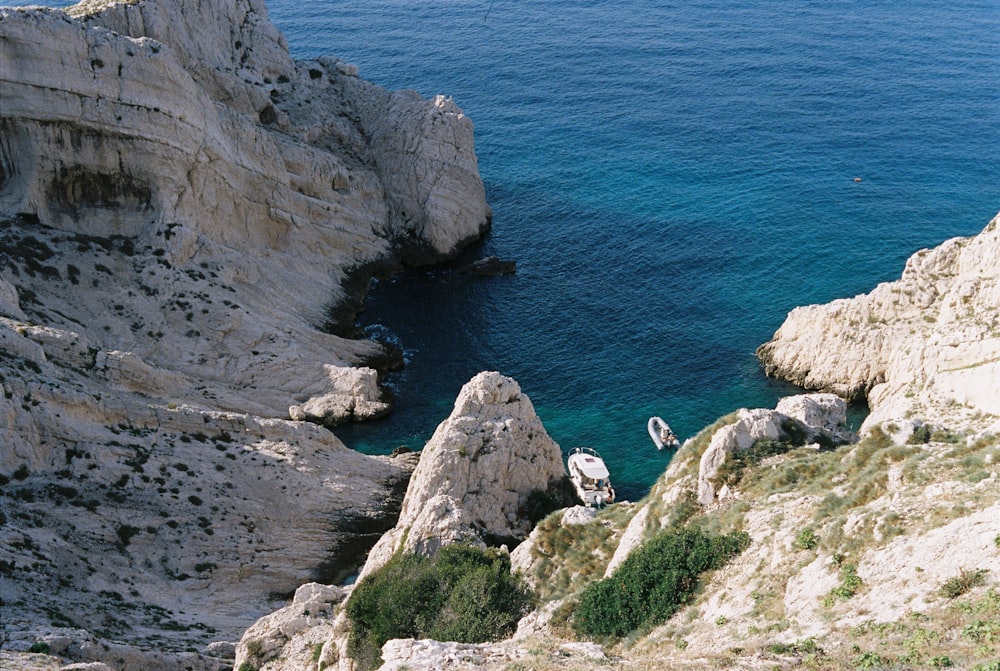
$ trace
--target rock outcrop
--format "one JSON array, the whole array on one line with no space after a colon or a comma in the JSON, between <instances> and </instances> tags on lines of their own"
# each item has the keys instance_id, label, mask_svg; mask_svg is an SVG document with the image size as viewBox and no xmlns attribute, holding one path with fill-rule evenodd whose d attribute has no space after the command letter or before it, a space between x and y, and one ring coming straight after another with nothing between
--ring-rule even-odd
<instances>
[{"instance_id":1,"label":"rock outcrop","mask_svg":"<svg viewBox=\"0 0 1000 671\"><path fill-rule=\"evenodd\" d=\"M806 387L831 391L847 398L866 397L872 410L861 431L879 424L896 428L897 439L904 442L915 427L926 424L938 430L997 431L1000 427L1000 297L1000 215L975 237L952 239L933 249L917 252L908 261L899 281L882 284L867 295L794 309L772 339L757 350L767 373Z\"/></svg>"},{"instance_id":2,"label":"rock outcrop","mask_svg":"<svg viewBox=\"0 0 1000 671\"><path fill-rule=\"evenodd\" d=\"M451 414L437 429L423 450L420 462L411 479L396 527L382 537L372 550L362 572L362 576L381 566L398 550L427 554L450 542L465 541L478 545L521 542L532 528L524 510L532 493L558 490L565 473L559 446L548 436L530 401L514 380L495 372L485 372L477 375L461 389Z\"/></svg>"},{"instance_id":3,"label":"rock outcrop","mask_svg":"<svg viewBox=\"0 0 1000 671\"><path fill-rule=\"evenodd\" d=\"M391 405L383 400L383 396L378 384L378 373L375 369L367 367L350 368L326 365L333 390L316 397L311 398L301 405L294 405L289 408L289 417L294 420L308 420L332 426L348 420L363 421L380 417L390 413Z\"/></svg>"},{"instance_id":4,"label":"rock outcrop","mask_svg":"<svg viewBox=\"0 0 1000 671\"><path fill-rule=\"evenodd\" d=\"M828 446L849 442L853 437L846 429L846 403L834 394L815 394L782 398L775 410L759 409L739 409L736 422L723 427L714 434L708 448L701 457L698 475L698 502L703 505L710 505L718 499L725 499L730 493L724 484L718 489L714 480L720 468L733 452L748 449L761 440L790 440L800 445L820 439Z\"/></svg>"},{"instance_id":5,"label":"rock outcrop","mask_svg":"<svg viewBox=\"0 0 1000 671\"><path fill-rule=\"evenodd\" d=\"M0 623L7 648L22 649L46 640L75 660L132 659L120 649L102 653L104 637L123 642L136 654L156 648L132 668L176 668L178 652L236 638L250 623L308 580L336 581L354 568L380 533L392 526L415 458L368 457L348 450L324 426L380 416L389 409L371 366L387 356L380 344L332 335L351 329L335 317L349 315L373 270L448 258L488 229L489 215L474 153L472 124L449 98L390 92L357 77L357 68L331 58L296 63L259 0L88 2L66 9L0 8L0 473L0 593L5 607ZM230 664L214 646L184 662L193 669Z\"/></svg>"},{"instance_id":6,"label":"rock outcrop","mask_svg":"<svg viewBox=\"0 0 1000 671\"><path fill-rule=\"evenodd\" d=\"M398 551L430 555L448 543L461 542L479 546L521 542L532 529L526 510L531 496L552 490L551 498L558 499L564 485L565 471L559 446L548 436L529 399L514 380L495 372L482 372L471 379L461 390L449 417L440 424L422 452L420 461L411 478L396 527L384 534L368 556L357 580L378 569ZM353 669L347 650L348 621L343 613L307 622L294 604L263 618L246 632L237 649L237 663L267 664L266 668L276 671L297 669L305 650L317 649L321 663L346 671ZM408 658L428 649L428 644L401 644ZM476 646L458 647L469 654Z\"/></svg>"}]
</instances>

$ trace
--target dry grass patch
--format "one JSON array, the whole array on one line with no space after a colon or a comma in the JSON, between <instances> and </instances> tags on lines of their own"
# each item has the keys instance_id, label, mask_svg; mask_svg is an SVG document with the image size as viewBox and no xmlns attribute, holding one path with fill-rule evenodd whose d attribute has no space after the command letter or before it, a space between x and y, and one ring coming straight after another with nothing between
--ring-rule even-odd
<instances>
[{"instance_id":1,"label":"dry grass patch","mask_svg":"<svg viewBox=\"0 0 1000 671\"><path fill-rule=\"evenodd\" d=\"M589 583L601 578L614 552L622 529L628 522L633 511L629 511L626 506L611 506L601 511L593 522L565 526L561 525L562 511L549 516L536 527L536 537L532 552L535 559L533 566L533 577L537 582L539 596L542 602L562 599L580 591Z\"/></svg>"}]
</instances>

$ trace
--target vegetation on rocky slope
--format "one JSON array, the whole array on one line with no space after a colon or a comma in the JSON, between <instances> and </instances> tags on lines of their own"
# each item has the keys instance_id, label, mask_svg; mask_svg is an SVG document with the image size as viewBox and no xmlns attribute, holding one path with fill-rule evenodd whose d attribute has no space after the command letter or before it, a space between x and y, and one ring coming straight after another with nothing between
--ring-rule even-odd
<instances>
[{"instance_id":1,"label":"vegetation on rocky slope","mask_svg":"<svg viewBox=\"0 0 1000 671\"><path fill-rule=\"evenodd\" d=\"M1000 658L999 602L1000 530L995 523L1000 510L1000 438L990 435L964 437L956 430L899 446L890 439L891 429L876 428L857 444L833 448L757 445L760 459L741 459L731 498L704 509L694 501L698 462L716 430L732 422L731 416L706 429L680 449L672 465L643 502L610 507L587 525L562 526L557 515L543 520L535 534L530 576L537 582L543 609L551 613L548 628L566 639L605 633L571 625L600 582L619 542L637 524L648 541L631 556L642 555L655 535L675 533L682 528L717 534L746 532L752 540L749 549L723 569L708 573L691 598L664 626L643 626L608 649L625 668L691 668L697 658L704 668L805 668L820 671L865 668L931 669L932 668L994 669ZM553 668L550 656L541 654L516 668L541 670Z\"/></svg>"},{"instance_id":2,"label":"vegetation on rocky slope","mask_svg":"<svg viewBox=\"0 0 1000 671\"><path fill-rule=\"evenodd\" d=\"M592 583L584 589L574 615L574 628L585 637L622 637L636 629L658 625L670 617L690 599L697 588L700 575L707 570L720 568L733 556L749 546L750 538L745 532L722 536L711 535L691 528L660 533L635 551L606 579Z\"/></svg>"},{"instance_id":3,"label":"vegetation on rocky slope","mask_svg":"<svg viewBox=\"0 0 1000 671\"><path fill-rule=\"evenodd\" d=\"M429 638L437 640L476 643L501 639L512 633L518 621L531 607L532 595L519 578L511 574L509 556L505 553L457 544L443 547L434 557L399 552L383 566L365 577L355 589L346 605L346 612L351 621L350 650L353 659L364 669L376 668L381 662L380 649L386 641L396 638Z\"/></svg>"}]
</instances>

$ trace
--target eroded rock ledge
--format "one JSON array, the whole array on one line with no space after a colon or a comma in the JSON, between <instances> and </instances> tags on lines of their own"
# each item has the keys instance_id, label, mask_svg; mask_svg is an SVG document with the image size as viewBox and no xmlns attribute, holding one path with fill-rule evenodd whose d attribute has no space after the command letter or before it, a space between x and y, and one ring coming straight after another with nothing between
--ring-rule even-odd
<instances>
[{"instance_id":1,"label":"eroded rock ledge","mask_svg":"<svg viewBox=\"0 0 1000 671\"><path fill-rule=\"evenodd\" d=\"M295 63L259 0L189 3L182 0L140 0L136 2L88 2L63 10L0 8L0 430L0 583L3 635L15 649L43 639L76 660L123 659L129 668L176 669L178 647L190 668L220 668L232 663L204 643L235 639L248 624L307 580L336 580L393 523L415 459L367 457L348 450L323 425L381 415L386 409L371 372L357 367L384 355L377 343L339 338L319 328L350 297L352 272L445 259L488 230L489 215L474 153L472 123L450 99L384 90L357 77L357 68L331 57Z\"/></svg>"},{"instance_id":2,"label":"eroded rock ledge","mask_svg":"<svg viewBox=\"0 0 1000 671\"><path fill-rule=\"evenodd\" d=\"M863 432L876 424L897 428L898 438L905 441L915 427L926 424L940 430L962 427L968 431L1000 431L1000 286L1000 215L975 237L952 239L933 249L917 252L908 261L899 281L881 284L870 293L829 303L795 308L771 340L757 349L767 373L808 388L827 390L848 398L867 397L872 412L862 428Z\"/></svg>"}]
</instances>

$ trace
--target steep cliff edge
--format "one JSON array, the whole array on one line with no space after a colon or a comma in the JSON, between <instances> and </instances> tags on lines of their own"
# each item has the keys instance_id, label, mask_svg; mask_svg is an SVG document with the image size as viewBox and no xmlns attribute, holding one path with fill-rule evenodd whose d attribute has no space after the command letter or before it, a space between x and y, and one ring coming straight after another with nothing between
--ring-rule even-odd
<instances>
[{"instance_id":1,"label":"steep cliff edge","mask_svg":"<svg viewBox=\"0 0 1000 671\"><path fill-rule=\"evenodd\" d=\"M915 428L926 424L932 430L1000 431L1000 277L1000 215L975 237L952 239L935 248L913 254L898 281L882 284L867 295L794 309L772 339L757 350L768 373L806 387L832 391L846 397L866 397L872 410L864 429L880 424L897 430L899 440L906 440Z\"/></svg>"},{"instance_id":2,"label":"steep cliff edge","mask_svg":"<svg viewBox=\"0 0 1000 671\"><path fill-rule=\"evenodd\" d=\"M685 442L646 498L595 512L576 508L551 514L512 552L512 566L535 588L539 603L509 641L474 645L418 640L391 640L382 647L383 670L560 669L782 669L933 668L994 669L1000 651L1000 430L996 408L1000 395L997 361L997 274L1000 264L996 219L978 237L954 240L912 257L901 280L851 300L798 309L760 354L771 366L782 360L787 377L851 397L868 392L874 410L858 436L845 429L845 400L827 392L782 399L775 410L740 408ZM601 579L631 590L615 571L654 537L688 528L711 534L746 532L750 546L723 568L708 573L674 616L639 628L621 640L585 641L574 623L582 592ZM313 667L352 669L343 645L349 624L331 605L308 626L297 626L295 602L247 631L239 656L266 671L291 671ZM412 548L455 537L453 529L424 524ZM403 526L385 536L386 550L373 553L376 563L407 539ZM414 523L422 512L444 520L425 494L408 517ZM264 657L248 654L262 642L279 641ZM445 462L434 471L443 483L457 470ZM462 521L460 505L450 518Z\"/></svg>"},{"instance_id":3,"label":"steep cliff edge","mask_svg":"<svg viewBox=\"0 0 1000 671\"><path fill-rule=\"evenodd\" d=\"M395 553L435 554L444 544L461 543L481 547L521 543L532 529L532 498L543 493L553 507L566 503L565 471L559 447L549 436L529 400L515 380L495 372L481 372L462 387L451 414L438 427L422 452L421 460L411 478L396 526L384 534L368 555L358 580L380 569ZM314 618L302 618L303 604L299 596L283 609L261 619L245 633L239 645L236 662L277 671L307 668L310 659L324 667L350 671L353 666L347 651L348 622L343 612L332 605L346 595L340 592Z\"/></svg>"},{"instance_id":4,"label":"steep cliff edge","mask_svg":"<svg viewBox=\"0 0 1000 671\"><path fill-rule=\"evenodd\" d=\"M308 579L336 580L393 521L415 459L370 457L348 451L332 433L316 425L376 417L388 410L367 364L385 357L379 344L331 335L330 315L357 298L351 284L376 268L444 259L487 231L490 219L474 155L472 124L450 100L386 91L357 77L357 68L331 58L296 63L257 0L85 2L65 10L0 8L0 478L0 582L3 641L21 649L42 640L75 659L122 659L132 668L177 669L179 649L191 668L216 668L230 663L201 650L208 641L234 640L247 624Z\"/></svg>"}]
</instances>

